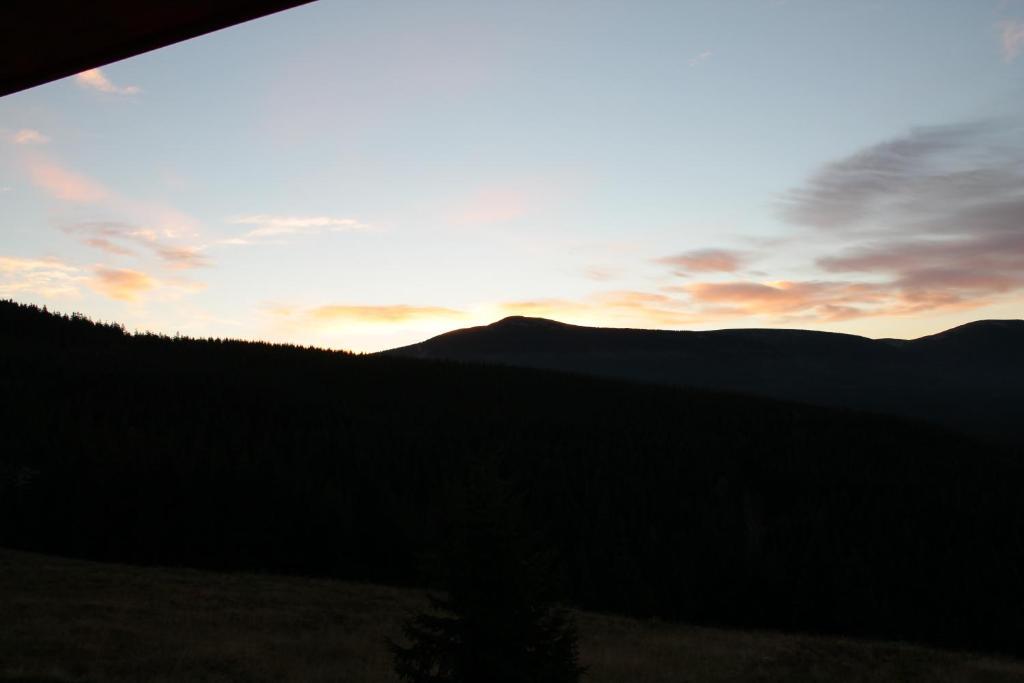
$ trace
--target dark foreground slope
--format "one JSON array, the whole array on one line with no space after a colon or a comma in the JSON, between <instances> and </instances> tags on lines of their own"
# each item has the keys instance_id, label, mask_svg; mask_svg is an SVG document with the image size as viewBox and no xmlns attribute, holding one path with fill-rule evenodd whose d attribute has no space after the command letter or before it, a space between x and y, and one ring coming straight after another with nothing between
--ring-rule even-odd
<instances>
[{"instance_id":1,"label":"dark foreground slope","mask_svg":"<svg viewBox=\"0 0 1024 683\"><path fill-rule=\"evenodd\" d=\"M531 371L231 342L127 336L119 329L0 303L0 545L107 560L325 575L397 583L421 583L458 510L469 472L491 471L518 494L522 522L548 550L562 578L561 597L583 607L712 623L878 636L1021 653L1024 628L1024 510L1019 502L1024 476L1018 456L919 423L766 400Z\"/></svg>"},{"instance_id":2,"label":"dark foreground slope","mask_svg":"<svg viewBox=\"0 0 1024 683\"><path fill-rule=\"evenodd\" d=\"M537 318L511 317L487 326L454 331L420 343L387 352L391 355L505 364L744 393L928 419L978 435L1013 443L1024 441L1024 320L991 320L975 322L917 340L874 340L853 335L797 330L752 329L699 332L579 327Z\"/></svg>"},{"instance_id":3,"label":"dark foreground slope","mask_svg":"<svg viewBox=\"0 0 1024 683\"><path fill-rule=\"evenodd\" d=\"M79 561L0 549L0 683L137 683L141 681L225 683L399 683L392 670L386 638L397 638L409 611L422 609L427 601L421 591L329 580L130 566ZM946 652L901 644L752 631L734 631L688 626L578 611L581 661L588 666L588 683L767 683L777 681L812 683L1010 683L1024 679L1024 662L988 656Z\"/></svg>"}]
</instances>

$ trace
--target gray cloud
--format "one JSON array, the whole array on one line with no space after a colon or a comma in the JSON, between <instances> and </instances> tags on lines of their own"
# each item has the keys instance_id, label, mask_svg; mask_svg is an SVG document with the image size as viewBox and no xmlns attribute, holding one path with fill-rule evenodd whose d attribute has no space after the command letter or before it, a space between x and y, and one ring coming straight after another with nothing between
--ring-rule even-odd
<instances>
[{"instance_id":1,"label":"gray cloud","mask_svg":"<svg viewBox=\"0 0 1024 683\"><path fill-rule=\"evenodd\" d=\"M1024 147L1022 122L1002 120L913 129L905 136L878 144L826 165L811 177L805 186L792 190L783 197L781 212L784 219L793 224L827 230L853 229L898 230L908 222L942 218L952 210L957 212L1023 198Z\"/></svg>"},{"instance_id":2,"label":"gray cloud","mask_svg":"<svg viewBox=\"0 0 1024 683\"><path fill-rule=\"evenodd\" d=\"M841 244L815 262L828 273L858 273L875 278L871 281L922 307L987 303L991 296L1024 290L1024 125L1021 121L1001 120L916 129L905 136L873 146L821 168L804 186L786 193L781 206L782 216L793 224L833 236Z\"/></svg>"},{"instance_id":3,"label":"gray cloud","mask_svg":"<svg viewBox=\"0 0 1024 683\"><path fill-rule=\"evenodd\" d=\"M721 249L699 249L657 259L657 263L670 266L681 274L696 272L702 273L715 272L736 272L744 261L744 255L736 251Z\"/></svg>"}]
</instances>

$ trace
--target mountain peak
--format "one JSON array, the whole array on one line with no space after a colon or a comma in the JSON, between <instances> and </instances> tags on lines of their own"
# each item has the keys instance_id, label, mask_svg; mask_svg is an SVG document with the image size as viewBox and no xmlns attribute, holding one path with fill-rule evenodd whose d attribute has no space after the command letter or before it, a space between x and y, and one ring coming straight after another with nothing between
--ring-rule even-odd
<instances>
[{"instance_id":1,"label":"mountain peak","mask_svg":"<svg viewBox=\"0 0 1024 683\"><path fill-rule=\"evenodd\" d=\"M543 329L562 328L569 327L568 324L540 317L532 317L517 315L506 317L487 326L491 328L520 328Z\"/></svg>"}]
</instances>

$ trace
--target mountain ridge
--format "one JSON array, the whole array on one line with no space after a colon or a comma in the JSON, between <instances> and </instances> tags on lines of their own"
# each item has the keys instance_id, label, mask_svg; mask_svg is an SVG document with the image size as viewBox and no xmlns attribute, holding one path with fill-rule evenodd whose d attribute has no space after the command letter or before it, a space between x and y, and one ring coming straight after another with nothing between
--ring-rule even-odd
<instances>
[{"instance_id":1,"label":"mountain ridge","mask_svg":"<svg viewBox=\"0 0 1024 683\"><path fill-rule=\"evenodd\" d=\"M528 367L653 383L723 391L906 416L946 424L967 433L1012 442L1024 441L1015 426L1024 416L1024 320L979 320L914 339L875 339L851 334L795 329L749 328L702 331L587 327L539 318L511 316L487 325L454 330L415 344L383 352L387 355Z\"/></svg>"},{"instance_id":2,"label":"mountain ridge","mask_svg":"<svg viewBox=\"0 0 1024 683\"><path fill-rule=\"evenodd\" d=\"M931 334L909 339L888 337L874 338L849 333L791 328L752 327L748 328L724 328L712 330L678 330L655 328L613 327L577 325L543 317L511 315L488 324L455 329L413 344L386 350L380 353L394 353L402 350L421 346L439 339L485 330L525 329L538 330L568 329L613 332L638 332L642 333L707 335L760 333L777 334L795 333L825 337L852 338L875 342L905 342L909 343L970 333L997 328L1024 335L1024 319L981 319L959 325Z\"/></svg>"}]
</instances>

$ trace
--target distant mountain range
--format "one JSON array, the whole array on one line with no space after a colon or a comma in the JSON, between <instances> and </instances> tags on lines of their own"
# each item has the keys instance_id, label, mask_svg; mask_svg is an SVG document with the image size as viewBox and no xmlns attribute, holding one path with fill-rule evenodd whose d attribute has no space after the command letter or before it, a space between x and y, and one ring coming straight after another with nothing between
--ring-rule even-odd
<instances>
[{"instance_id":1,"label":"distant mountain range","mask_svg":"<svg viewBox=\"0 0 1024 683\"><path fill-rule=\"evenodd\" d=\"M874 339L847 334L783 329L739 329L701 332L583 327L545 319L515 316L484 326L456 330L416 344L384 352L392 355L527 367L764 396L927 419L974 434L1019 444L1024 438L1024 320L982 320L914 340Z\"/></svg>"}]
</instances>

